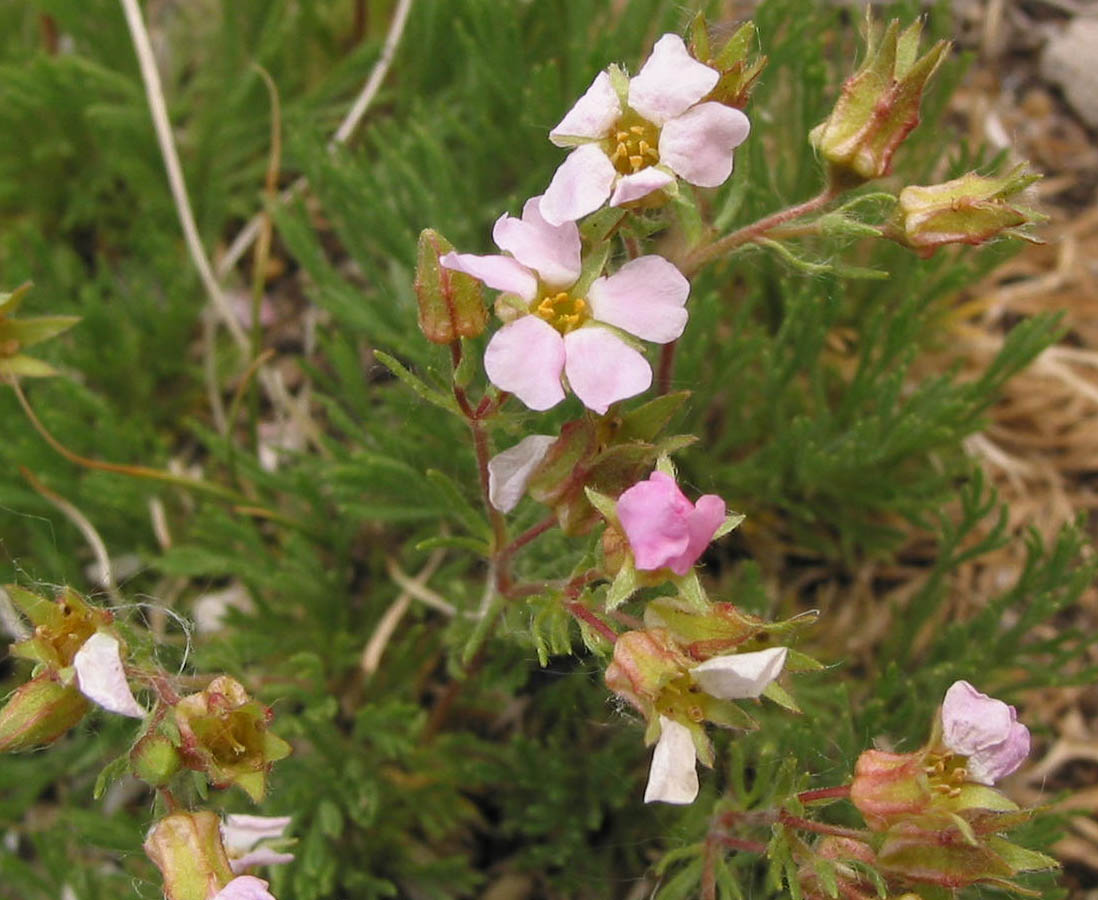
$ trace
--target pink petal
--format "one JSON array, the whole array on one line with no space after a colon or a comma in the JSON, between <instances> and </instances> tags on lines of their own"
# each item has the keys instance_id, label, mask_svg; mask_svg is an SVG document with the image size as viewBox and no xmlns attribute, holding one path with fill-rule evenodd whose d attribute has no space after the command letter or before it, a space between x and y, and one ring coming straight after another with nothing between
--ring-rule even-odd
<instances>
[{"instance_id":1,"label":"pink petal","mask_svg":"<svg viewBox=\"0 0 1098 900\"><path fill-rule=\"evenodd\" d=\"M675 721L660 715L661 732L654 752L643 802L663 802L680 805L692 803L698 794L699 784L696 768L696 749L689 729Z\"/></svg>"},{"instance_id":2,"label":"pink petal","mask_svg":"<svg viewBox=\"0 0 1098 900\"><path fill-rule=\"evenodd\" d=\"M967 768L972 779L985 784L991 784L1017 769L1028 755L1030 742L1029 730L1016 720L1016 711L1013 707L978 691L968 682L963 680L954 683L946 693L942 708L943 740L948 749L957 754L968 757Z\"/></svg>"},{"instance_id":3,"label":"pink petal","mask_svg":"<svg viewBox=\"0 0 1098 900\"><path fill-rule=\"evenodd\" d=\"M718 527L723 523L726 512L725 503L718 495L702 495L688 517L689 543L685 551L678 557L670 561L669 566L677 575L685 575L706 549Z\"/></svg>"},{"instance_id":4,"label":"pink petal","mask_svg":"<svg viewBox=\"0 0 1098 900\"><path fill-rule=\"evenodd\" d=\"M643 392L651 385L652 377L651 369L645 357L607 329L596 326L581 328L564 336L565 359L565 373L572 390L586 407L601 415L605 413L611 404Z\"/></svg>"},{"instance_id":5,"label":"pink petal","mask_svg":"<svg viewBox=\"0 0 1098 900\"><path fill-rule=\"evenodd\" d=\"M656 471L648 479L635 484L620 495L616 507L619 519L627 538L638 570L651 571L662 568L685 551L689 543L689 517L694 509L672 479L664 473Z\"/></svg>"},{"instance_id":6,"label":"pink petal","mask_svg":"<svg viewBox=\"0 0 1098 900\"><path fill-rule=\"evenodd\" d=\"M610 206L615 207L634 201L666 186L674 181L674 176L670 173L654 166L650 166L633 174L623 176L618 181L609 201Z\"/></svg>"},{"instance_id":7,"label":"pink petal","mask_svg":"<svg viewBox=\"0 0 1098 900\"><path fill-rule=\"evenodd\" d=\"M267 889L269 883L253 876L244 875L235 878L209 900L276 900Z\"/></svg>"},{"instance_id":8,"label":"pink petal","mask_svg":"<svg viewBox=\"0 0 1098 900\"><path fill-rule=\"evenodd\" d=\"M537 279L529 269L510 257L495 255L482 256L450 252L441 257L439 261L441 266L470 275L493 289L518 295L528 302L533 300L537 293Z\"/></svg>"},{"instance_id":9,"label":"pink petal","mask_svg":"<svg viewBox=\"0 0 1098 900\"><path fill-rule=\"evenodd\" d=\"M582 139L598 140L606 136L622 111L619 99L607 72L603 71L598 74L586 92L574 105L555 128L550 131L549 139L558 146L569 146Z\"/></svg>"},{"instance_id":10,"label":"pink petal","mask_svg":"<svg viewBox=\"0 0 1098 900\"><path fill-rule=\"evenodd\" d=\"M746 139L750 128L748 119L741 111L716 103L709 102L698 105L666 123L661 132L658 149L661 163L667 166L686 181L701 187L715 187L727 180L733 169L733 150Z\"/></svg>"},{"instance_id":11,"label":"pink petal","mask_svg":"<svg viewBox=\"0 0 1098 900\"><path fill-rule=\"evenodd\" d=\"M489 498L493 506L502 512L510 512L518 503L525 491L531 475L544 458L549 449L557 440L555 436L539 435L530 435L509 449L494 456L488 463L489 479Z\"/></svg>"},{"instance_id":12,"label":"pink petal","mask_svg":"<svg viewBox=\"0 0 1098 900\"><path fill-rule=\"evenodd\" d=\"M493 230L493 239L500 248L510 253L525 267L535 270L546 285L557 288L566 288L575 283L581 273L581 240L577 226L571 221L555 226L548 224L539 212L539 196L526 201L521 220L505 214L498 219Z\"/></svg>"},{"instance_id":13,"label":"pink petal","mask_svg":"<svg viewBox=\"0 0 1098 900\"><path fill-rule=\"evenodd\" d=\"M486 349L484 360L485 370L490 381L499 389L513 393L529 408L539 411L549 409L565 398L560 379L565 362L565 347L560 335L551 325L536 316L526 315L504 326L494 334Z\"/></svg>"},{"instance_id":14,"label":"pink petal","mask_svg":"<svg viewBox=\"0 0 1098 900\"><path fill-rule=\"evenodd\" d=\"M767 686L777 678L785 663L788 650L784 647L773 647L764 650L725 656L714 657L690 669L693 678L705 692L719 699L746 699L759 697Z\"/></svg>"},{"instance_id":15,"label":"pink petal","mask_svg":"<svg viewBox=\"0 0 1098 900\"><path fill-rule=\"evenodd\" d=\"M709 93L719 80L719 72L691 58L681 37L674 34L666 34L657 41L650 56L638 74L630 81L628 101L630 107L644 117L659 126L682 113Z\"/></svg>"},{"instance_id":16,"label":"pink petal","mask_svg":"<svg viewBox=\"0 0 1098 900\"><path fill-rule=\"evenodd\" d=\"M291 816L274 817L240 814L229 814L221 825L222 840L228 852L241 852L249 850L262 840L280 838L292 820Z\"/></svg>"},{"instance_id":17,"label":"pink petal","mask_svg":"<svg viewBox=\"0 0 1098 900\"><path fill-rule=\"evenodd\" d=\"M229 859L230 870L236 875L240 875L252 868L260 866L285 864L294 860L294 854L276 851L267 847L261 847L255 850L250 851L239 857Z\"/></svg>"},{"instance_id":18,"label":"pink petal","mask_svg":"<svg viewBox=\"0 0 1098 900\"><path fill-rule=\"evenodd\" d=\"M587 297L595 319L616 326L642 339L662 344L677 339L683 332L688 316L684 308L690 289L689 283L674 265L659 256L649 255L628 262L611 276L598 278L592 284Z\"/></svg>"},{"instance_id":19,"label":"pink petal","mask_svg":"<svg viewBox=\"0 0 1098 900\"><path fill-rule=\"evenodd\" d=\"M137 703L128 684L120 654L120 645L114 637L104 632L98 632L86 640L74 657L78 687L84 695L110 712L136 718L144 718L146 711Z\"/></svg>"},{"instance_id":20,"label":"pink petal","mask_svg":"<svg viewBox=\"0 0 1098 900\"><path fill-rule=\"evenodd\" d=\"M955 753L967 756L1003 741L1008 737L1012 722L1010 706L976 690L969 682L961 680L953 684L946 693L942 707L943 738L947 747Z\"/></svg>"},{"instance_id":21,"label":"pink petal","mask_svg":"<svg viewBox=\"0 0 1098 900\"><path fill-rule=\"evenodd\" d=\"M540 202L540 213L549 224L556 225L576 220L598 209L610 195L617 173L606 154L595 144L586 144L572 151L555 173Z\"/></svg>"},{"instance_id":22,"label":"pink petal","mask_svg":"<svg viewBox=\"0 0 1098 900\"><path fill-rule=\"evenodd\" d=\"M1030 733L1025 725L1014 721L1006 739L994 747L979 751L969 757L966 766L970 776L973 780L990 785L1018 769L1029 755L1030 749ZM1014 707L1009 707L1014 715Z\"/></svg>"}]
</instances>

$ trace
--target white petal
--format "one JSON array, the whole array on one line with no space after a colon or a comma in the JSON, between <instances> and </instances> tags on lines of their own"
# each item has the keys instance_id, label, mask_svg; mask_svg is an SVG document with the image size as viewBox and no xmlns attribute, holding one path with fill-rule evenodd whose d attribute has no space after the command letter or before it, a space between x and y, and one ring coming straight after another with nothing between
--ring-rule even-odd
<instances>
[{"instance_id":1,"label":"white petal","mask_svg":"<svg viewBox=\"0 0 1098 900\"><path fill-rule=\"evenodd\" d=\"M651 368L643 355L628 345L609 329L594 326L581 328L566 335L564 341L566 358L565 373L572 390L586 407L601 415L605 413L611 404L643 392L651 385L652 375Z\"/></svg>"},{"instance_id":2,"label":"white petal","mask_svg":"<svg viewBox=\"0 0 1098 900\"><path fill-rule=\"evenodd\" d=\"M609 206L616 207L644 197L653 192L667 186L675 180L671 173L660 168L650 166L635 173L621 177L618 181L609 200Z\"/></svg>"},{"instance_id":3,"label":"white petal","mask_svg":"<svg viewBox=\"0 0 1098 900\"><path fill-rule=\"evenodd\" d=\"M694 679L705 692L719 699L734 699L757 698L769 684L777 678L783 668L787 654L787 647L775 647L759 651L716 657L710 659L692 668L691 673Z\"/></svg>"},{"instance_id":4,"label":"white petal","mask_svg":"<svg viewBox=\"0 0 1098 900\"><path fill-rule=\"evenodd\" d=\"M518 295L528 302L533 300L537 293L537 278L529 269L514 259L499 255L491 255L483 256L450 252L440 258L439 263L444 267L467 274L481 281L490 288L501 291Z\"/></svg>"},{"instance_id":5,"label":"white petal","mask_svg":"<svg viewBox=\"0 0 1098 900\"><path fill-rule=\"evenodd\" d=\"M268 882L253 876L237 876L209 900L276 900L268 890Z\"/></svg>"},{"instance_id":6,"label":"white petal","mask_svg":"<svg viewBox=\"0 0 1098 900\"><path fill-rule=\"evenodd\" d=\"M677 339L683 332L688 316L684 308L690 289L689 282L673 264L660 256L648 255L628 262L611 276L598 278L592 284L587 296L594 318L620 328L642 339L662 344Z\"/></svg>"},{"instance_id":7,"label":"white petal","mask_svg":"<svg viewBox=\"0 0 1098 900\"><path fill-rule=\"evenodd\" d=\"M607 71L599 73L583 96L578 100L561 121L549 134L550 140L558 146L571 146L579 140L598 140L606 136L622 111L619 99Z\"/></svg>"},{"instance_id":8,"label":"white petal","mask_svg":"<svg viewBox=\"0 0 1098 900\"><path fill-rule=\"evenodd\" d=\"M240 875L254 867L289 863L295 858L294 854L276 851L267 847L261 847L236 858L230 858L229 862L231 871L236 875Z\"/></svg>"},{"instance_id":9,"label":"white petal","mask_svg":"<svg viewBox=\"0 0 1098 900\"><path fill-rule=\"evenodd\" d=\"M540 202L540 213L549 224L558 225L568 221L574 221L598 209L610 195L617 173L606 154L596 144L586 144L572 151L555 173Z\"/></svg>"},{"instance_id":10,"label":"white petal","mask_svg":"<svg viewBox=\"0 0 1098 900\"><path fill-rule=\"evenodd\" d=\"M653 756L644 802L663 802L682 805L692 803L698 794L699 782L696 770L696 749L689 729L669 718L660 716L661 732Z\"/></svg>"},{"instance_id":11,"label":"white petal","mask_svg":"<svg viewBox=\"0 0 1098 900\"><path fill-rule=\"evenodd\" d=\"M530 477L557 439L553 436L543 435L530 435L512 447L492 457L488 464L490 501L495 508L503 512L510 512L517 504L525 491Z\"/></svg>"},{"instance_id":12,"label":"white petal","mask_svg":"<svg viewBox=\"0 0 1098 900\"><path fill-rule=\"evenodd\" d=\"M749 121L741 111L716 103L702 103L665 124L659 142L660 161L689 183L703 187L715 187L727 180L733 169L733 150L747 138L750 128Z\"/></svg>"},{"instance_id":13,"label":"white petal","mask_svg":"<svg viewBox=\"0 0 1098 900\"><path fill-rule=\"evenodd\" d=\"M498 219L493 230L493 239L500 248L510 253L523 265L536 271L546 285L556 288L566 288L575 283L581 273L581 241L578 227L571 220L556 227L546 222L539 210L540 196L526 201L521 220L505 214Z\"/></svg>"},{"instance_id":14,"label":"white petal","mask_svg":"<svg viewBox=\"0 0 1098 900\"><path fill-rule=\"evenodd\" d=\"M649 58L636 76L630 81L628 102L631 108L658 126L679 115L710 92L719 79L719 72L691 58L681 37L674 34L666 34L657 41Z\"/></svg>"},{"instance_id":15,"label":"white petal","mask_svg":"<svg viewBox=\"0 0 1098 900\"><path fill-rule=\"evenodd\" d=\"M560 379L565 360L565 347L560 335L551 325L536 316L526 315L504 326L494 334L486 349L484 360L485 371L490 381L499 389L513 393L530 408L539 411L549 409L565 398Z\"/></svg>"},{"instance_id":16,"label":"white petal","mask_svg":"<svg viewBox=\"0 0 1098 900\"><path fill-rule=\"evenodd\" d=\"M221 825L221 836L226 849L229 853L249 851L260 840L280 838L292 819L290 816L274 817L240 814L229 814Z\"/></svg>"},{"instance_id":17,"label":"white petal","mask_svg":"<svg viewBox=\"0 0 1098 900\"><path fill-rule=\"evenodd\" d=\"M147 713L137 702L130 689L125 674L118 641L112 636L104 632L97 632L83 644L74 657L74 662L79 690L87 697L110 712L142 719Z\"/></svg>"}]
</instances>

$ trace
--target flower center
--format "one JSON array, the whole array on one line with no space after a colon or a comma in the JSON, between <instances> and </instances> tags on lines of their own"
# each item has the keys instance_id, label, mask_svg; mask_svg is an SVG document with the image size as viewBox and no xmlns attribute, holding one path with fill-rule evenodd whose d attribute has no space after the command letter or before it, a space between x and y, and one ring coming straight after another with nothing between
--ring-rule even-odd
<instances>
[{"instance_id":1,"label":"flower center","mask_svg":"<svg viewBox=\"0 0 1098 900\"><path fill-rule=\"evenodd\" d=\"M962 758L952 754L933 754L927 759L928 764L925 768L931 790L950 797L956 797L960 795L962 786L968 779L968 773Z\"/></svg>"},{"instance_id":2,"label":"flower center","mask_svg":"<svg viewBox=\"0 0 1098 900\"><path fill-rule=\"evenodd\" d=\"M587 320L590 316L588 305L585 299L572 296L566 292L560 292L555 294L548 294L534 305L532 312L547 322L563 335L575 330Z\"/></svg>"},{"instance_id":3,"label":"flower center","mask_svg":"<svg viewBox=\"0 0 1098 900\"><path fill-rule=\"evenodd\" d=\"M617 172L624 175L632 174L659 162L658 146L660 130L657 126L629 110L618 121L611 131L609 157Z\"/></svg>"}]
</instances>

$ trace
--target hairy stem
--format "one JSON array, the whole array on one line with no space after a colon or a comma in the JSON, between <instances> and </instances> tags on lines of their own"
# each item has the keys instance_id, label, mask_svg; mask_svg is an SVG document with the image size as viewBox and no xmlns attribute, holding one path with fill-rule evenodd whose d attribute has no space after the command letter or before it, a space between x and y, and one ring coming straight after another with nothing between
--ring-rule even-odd
<instances>
[{"instance_id":1,"label":"hairy stem","mask_svg":"<svg viewBox=\"0 0 1098 900\"><path fill-rule=\"evenodd\" d=\"M688 255L680 267L687 277L691 277L705 264L743 245L759 239L775 228L788 222L817 211L831 202L840 192L836 187L828 186L817 196L807 201L774 213L707 244L694 248Z\"/></svg>"}]
</instances>

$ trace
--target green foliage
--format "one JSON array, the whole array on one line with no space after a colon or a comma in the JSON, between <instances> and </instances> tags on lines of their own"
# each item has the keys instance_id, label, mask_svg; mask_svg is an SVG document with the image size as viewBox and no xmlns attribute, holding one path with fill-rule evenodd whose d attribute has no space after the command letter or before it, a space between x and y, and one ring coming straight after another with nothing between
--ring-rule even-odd
<instances>
[{"instance_id":1,"label":"green foliage","mask_svg":"<svg viewBox=\"0 0 1098 900\"><path fill-rule=\"evenodd\" d=\"M275 730L296 748L274 771L266 814L294 814L297 862L270 872L275 895L300 899L479 896L507 874L530 880L532 895L583 898L625 897L642 876L662 900L697 896L713 812L766 810L798 790L843 782L872 737L919 743L947 684L979 673L982 689L1008 697L1033 687L1093 681L1085 633L1041 630L1069 609L1096 572L1077 530L1047 545L1031 536L1023 575L969 618L936 627L958 566L1005 541L999 502L964 455L961 440L978 430L1000 387L1058 336L1053 316L1018 324L987 371L965 379L959 367L928 376L920 362L950 345L942 320L952 301L1011 252L1003 244L927 259L854 235L891 212L868 192L844 222L798 246L800 265L764 248L745 248L694 281L689 328L678 353L674 395L624 419L623 434L652 442L660 424L702 439L678 458L684 482L727 498L730 507L837 568L892 553L913 525L933 534L938 551L915 598L889 609L890 637L873 672L843 667L840 648L801 643L830 668L798 675L790 684L802 717L763 702L758 733L718 739L718 765L691 809L641 805L648 756L639 723L608 704L601 657L586 651L557 591L534 593L480 618L491 538L466 421L454 413L447 352L421 339L412 284L419 230L436 227L465 252L486 252L493 220L543 189L563 155L544 135L608 61L637 65L653 35L685 27L699 4L630 0L619 15L603 0L419 0L382 95L351 146L329 150L331 134L377 58L393 3L370 1L364 35L355 36L352 1L218 0L164 6L152 24L164 48L163 77L205 246L222 247L261 205L271 115L258 63L277 84L283 116L282 182L306 175L310 195L272 210L276 258L288 274L268 286L295 322L308 307L317 339L281 326L271 338L311 387L316 433L268 472L255 459L258 402L247 388L231 429L210 414L211 391L228 407L247 366L224 337L205 334L204 296L183 249L126 27L114 0L16 0L0 8L0 291L33 278L25 315L80 315L80 324L39 349L66 376L26 388L45 428L78 455L121 464L194 467L197 477L240 495L233 503L175 485L80 467L50 451L5 391L0 500L3 581L96 588L84 570L93 558L79 529L17 474L22 466L89 517L113 555L137 557L120 616L158 629L157 658L169 671L232 673L275 709ZM128 750L126 726L101 714L46 753L8 758L0 768L0 830L17 834L18 852L0 854L0 899L56 900L67 883L81 900L160 895L155 872L139 849L152 797L120 779L93 801L101 766ZM736 177L703 199L725 231L814 195L822 181L806 134L826 116L850 63L853 35L840 7L797 0L768 0L754 18L769 64L752 99L754 137L738 152ZM941 139L942 111L964 65L948 60L923 106L924 123L897 154L895 184L952 176L985 161L984 151ZM769 867L751 853L716 853L712 863L718 898L788 897L796 890L786 831L753 834L776 850ZM799 612L799 598L771 596L778 560L743 562L740 532L726 538L711 596L762 614ZM585 572L597 555L593 541L549 535L523 551L516 575L532 581ZM454 614L412 599L374 671L363 667L364 649L402 594L393 567L412 575L435 563L428 585ZM179 627L204 593L240 581L255 611L230 611L216 636ZM543 418L508 407L489 434L499 449L579 414L573 399ZM1038 816L1022 843L1046 849L1055 838L1056 820ZM838 257L889 279L859 281L834 270ZM514 518L517 534L545 513L527 500ZM212 805L245 812L244 795L212 793ZM837 803L823 816L856 827L850 806ZM29 673L5 660L1 671L10 690ZM170 542L151 525L150 505L162 511ZM479 359L484 340L465 342L468 357ZM940 10L930 30L950 27Z\"/></svg>"}]
</instances>

